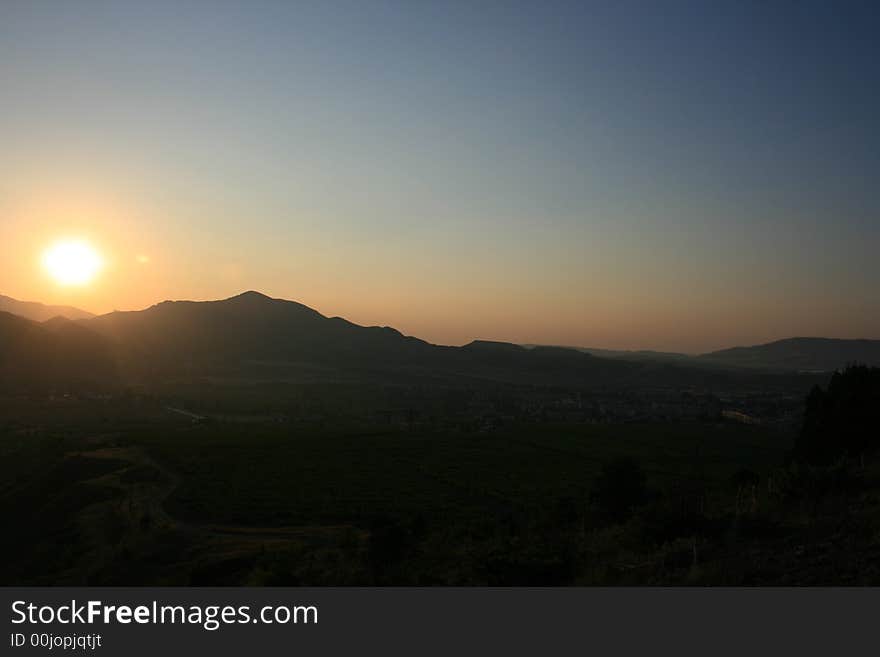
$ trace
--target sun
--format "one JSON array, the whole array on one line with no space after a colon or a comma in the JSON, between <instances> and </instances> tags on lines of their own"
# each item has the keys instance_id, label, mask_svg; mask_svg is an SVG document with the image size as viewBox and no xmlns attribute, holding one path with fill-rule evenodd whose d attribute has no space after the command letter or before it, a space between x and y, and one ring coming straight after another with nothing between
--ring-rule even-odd
<instances>
[{"instance_id":1,"label":"sun","mask_svg":"<svg viewBox=\"0 0 880 657\"><path fill-rule=\"evenodd\" d=\"M85 285L91 282L103 267L103 261L99 253L85 240L63 240L55 243L44 252L42 260L43 266L51 277L59 284L69 286Z\"/></svg>"}]
</instances>

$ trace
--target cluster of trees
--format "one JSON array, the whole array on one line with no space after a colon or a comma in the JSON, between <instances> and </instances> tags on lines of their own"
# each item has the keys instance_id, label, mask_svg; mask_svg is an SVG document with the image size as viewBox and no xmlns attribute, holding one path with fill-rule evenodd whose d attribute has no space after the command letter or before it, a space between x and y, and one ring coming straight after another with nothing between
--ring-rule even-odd
<instances>
[{"instance_id":1,"label":"cluster of trees","mask_svg":"<svg viewBox=\"0 0 880 657\"><path fill-rule=\"evenodd\" d=\"M803 427L795 446L795 458L800 461L816 465L827 465L844 458L861 458L880 447L880 368L854 365L833 375L826 389L815 386L807 399Z\"/></svg>"}]
</instances>

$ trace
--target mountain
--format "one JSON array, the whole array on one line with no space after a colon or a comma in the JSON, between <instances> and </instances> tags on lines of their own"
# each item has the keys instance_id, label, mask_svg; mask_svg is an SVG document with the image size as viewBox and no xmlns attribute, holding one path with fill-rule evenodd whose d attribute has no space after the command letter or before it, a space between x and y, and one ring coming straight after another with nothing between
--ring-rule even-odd
<instances>
[{"instance_id":1,"label":"mountain","mask_svg":"<svg viewBox=\"0 0 880 657\"><path fill-rule=\"evenodd\" d=\"M20 316L40 323L58 316L73 320L89 319L95 316L76 307L47 305L35 302L20 301L0 294L0 312L5 312Z\"/></svg>"},{"instance_id":2,"label":"mountain","mask_svg":"<svg viewBox=\"0 0 880 657\"><path fill-rule=\"evenodd\" d=\"M412 354L432 349L427 343L387 327L362 327L337 317L329 318L302 304L273 298L251 291L225 300L204 302L182 301L167 301L141 311L115 312L95 318L82 324L113 340L126 363L145 365L155 373L184 368L201 371L239 369L242 365L307 363L349 367L381 363L388 366L407 360Z\"/></svg>"},{"instance_id":3,"label":"mountain","mask_svg":"<svg viewBox=\"0 0 880 657\"><path fill-rule=\"evenodd\" d=\"M764 377L760 374L726 371L719 365L686 366L675 362L634 362L599 357L570 348L537 346L528 349L516 344L478 340L462 347L438 346L403 334L391 327L363 327L338 317L328 317L300 303L270 297L251 291L221 301L167 301L141 311L109 313L80 323L110 341L126 379L163 380L205 376L254 380L279 380L448 382L491 381L520 384L594 387L726 385Z\"/></svg>"},{"instance_id":4,"label":"mountain","mask_svg":"<svg viewBox=\"0 0 880 657\"><path fill-rule=\"evenodd\" d=\"M360 326L339 317L328 317L300 303L272 298L256 292L247 292L225 300L201 302L167 301L141 311L112 313L98 317L83 324L103 335L115 345L123 369L130 377L155 379L203 374L258 380L287 380L318 379L326 381L359 380L384 377L444 375L455 360L455 348L434 346L414 337L409 337L390 327Z\"/></svg>"},{"instance_id":5,"label":"mountain","mask_svg":"<svg viewBox=\"0 0 880 657\"><path fill-rule=\"evenodd\" d=\"M513 344L477 341L463 347L438 346L402 334L391 327L363 327L338 317L328 317L297 302L276 299L251 291L217 302L167 301L141 311L111 313L80 323L111 341L127 376L153 378L201 374L261 378L296 378L308 373L331 381L354 377L459 379L463 377L513 382L583 384L621 378L631 372L631 364L596 358L573 350L546 347L529 350Z\"/></svg>"},{"instance_id":6,"label":"mountain","mask_svg":"<svg viewBox=\"0 0 880 657\"><path fill-rule=\"evenodd\" d=\"M220 301L166 301L140 311L119 312L73 321L58 317L40 324L4 312L0 326L0 381L74 382L92 381L137 383L191 381L196 377L215 377L249 381L394 382L463 383L483 381L585 388L680 387L720 387L756 383L764 386L772 383L770 374L726 364L723 356L717 360L684 359L611 359L564 347L536 346L529 348L514 344L478 340L462 347L436 346L388 327L360 326L339 317L328 317L300 303L270 297L251 291Z\"/></svg>"},{"instance_id":7,"label":"mountain","mask_svg":"<svg viewBox=\"0 0 880 657\"><path fill-rule=\"evenodd\" d=\"M853 362L877 366L880 362L880 340L856 339L804 338L790 338L766 344L743 347L736 347L698 355L690 355L681 353L644 350L614 350L574 347L566 347L603 358L645 363L674 364L689 368L760 369L784 372L827 372L842 368ZM539 346L528 344L522 347L533 349Z\"/></svg>"},{"instance_id":8,"label":"mountain","mask_svg":"<svg viewBox=\"0 0 880 657\"><path fill-rule=\"evenodd\" d=\"M582 347L565 346L563 348L575 350L603 358L626 360L641 362L650 361L659 361L683 363L694 365L693 357L687 354L675 352L664 352L649 350L617 350ZM531 349L543 345L529 344L524 344L523 347Z\"/></svg>"},{"instance_id":9,"label":"mountain","mask_svg":"<svg viewBox=\"0 0 880 657\"><path fill-rule=\"evenodd\" d=\"M35 386L66 387L72 384L105 383L116 381L117 372L112 346L106 339L95 332L68 319L57 317L41 324L7 312L0 312L0 386L19 389Z\"/></svg>"},{"instance_id":10,"label":"mountain","mask_svg":"<svg viewBox=\"0 0 880 657\"><path fill-rule=\"evenodd\" d=\"M779 370L820 372L840 369L853 362L869 365L880 366L880 340L858 339L839 339L801 337L780 340L766 344L748 347L736 347L701 355L697 359L710 363L732 367L761 368Z\"/></svg>"}]
</instances>

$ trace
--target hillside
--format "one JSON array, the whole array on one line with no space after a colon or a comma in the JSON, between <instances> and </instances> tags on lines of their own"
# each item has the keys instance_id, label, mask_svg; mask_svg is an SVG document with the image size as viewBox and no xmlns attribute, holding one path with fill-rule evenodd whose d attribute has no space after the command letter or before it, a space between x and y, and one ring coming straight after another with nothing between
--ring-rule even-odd
<instances>
[{"instance_id":1,"label":"hillside","mask_svg":"<svg viewBox=\"0 0 880 657\"><path fill-rule=\"evenodd\" d=\"M297 302L275 299L256 292L247 292L225 300L204 302L167 301L141 311L110 313L79 324L102 335L113 343L125 370L131 376L161 377L200 374L210 374L258 379L295 379L305 373L330 381L357 378L456 380L472 378L512 382L576 384L595 384L626 380L637 371L633 364L600 359L572 350L560 348L525 349L512 344L477 341L463 347L438 346L403 334L391 327L363 327L338 317L328 317Z\"/></svg>"},{"instance_id":2,"label":"hillside","mask_svg":"<svg viewBox=\"0 0 880 657\"><path fill-rule=\"evenodd\" d=\"M651 350L619 350L584 347L563 346L559 348L571 349L598 357L605 358L643 362L649 361L653 362L660 361L672 363L682 363L692 365L696 363L691 355L677 352L666 352ZM538 347L544 347L548 345L528 344L522 344L523 347L531 349Z\"/></svg>"},{"instance_id":3,"label":"hillside","mask_svg":"<svg viewBox=\"0 0 880 657\"><path fill-rule=\"evenodd\" d=\"M0 386L20 389L35 386L66 387L72 384L82 384L99 382L106 383L115 381L117 377L115 360L110 343L92 330L60 317L41 324L6 312L0 312Z\"/></svg>"},{"instance_id":4,"label":"hillside","mask_svg":"<svg viewBox=\"0 0 880 657\"><path fill-rule=\"evenodd\" d=\"M239 369L244 365L257 366L261 364L292 365L307 363L343 368L377 365L388 367L408 362L414 355L432 350L428 344L415 338L407 337L388 327L361 327L337 317L329 318L299 303L271 298L256 292L247 292L225 300L204 302L182 301L167 301L141 311L116 312L101 316L83 324L114 341L126 361L136 367L144 365L156 373L184 368L197 371Z\"/></svg>"},{"instance_id":5,"label":"hillside","mask_svg":"<svg viewBox=\"0 0 880 657\"><path fill-rule=\"evenodd\" d=\"M791 338L760 345L735 347L699 355L645 350L615 350L575 347L564 347L602 358L645 363L680 365L689 368L706 367L716 369L759 369L783 372L827 372L842 368L852 363L880 365L880 340L815 338ZM526 344L524 348L535 349L541 345Z\"/></svg>"},{"instance_id":6,"label":"hillside","mask_svg":"<svg viewBox=\"0 0 880 657\"><path fill-rule=\"evenodd\" d=\"M734 367L761 368L792 371L830 371L842 368L853 362L870 365L880 365L880 340L854 339L806 338L791 338L756 346L731 348L702 355L698 360Z\"/></svg>"},{"instance_id":7,"label":"hillside","mask_svg":"<svg viewBox=\"0 0 880 657\"><path fill-rule=\"evenodd\" d=\"M360 326L339 317L328 317L300 303L273 298L251 291L220 301L166 301L141 311L117 312L74 322L59 318L40 324L17 318L19 326L9 329L29 336L24 342L5 341L0 348L0 368L13 379L45 370L53 376L138 382L183 381L206 376L243 381L416 382L462 385L472 381L593 388L671 387L716 388L751 386L802 386L800 381L713 360L627 359L605 358L566 347L524 347L510 343L475 341L462 347L438 346L403 334L390 327Z\"/></svg>"},{"instance_id":8,"label":"hillside","mask_svg":"<svg viewBox=\"0 0 880 657\"><path fill-rule=\"evenodd\" d=\"M73 320L89 319L95 315L77 308L68 306L45 305L41 303L21 301L4 295L0 295L0 312L5 312L20 316L38 322L42 322L57 317L62 317Z\"/></svg>"}]
</instances>

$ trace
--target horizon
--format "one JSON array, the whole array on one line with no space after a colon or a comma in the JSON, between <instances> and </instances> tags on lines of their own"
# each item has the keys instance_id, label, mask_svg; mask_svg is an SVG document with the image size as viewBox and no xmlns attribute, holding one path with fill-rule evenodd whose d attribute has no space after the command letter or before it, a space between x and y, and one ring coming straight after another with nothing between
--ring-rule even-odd
<instances>
[{"instance_id":1,"label":"horizon","mask_svg":"<svg viewBox=\"0 0 880 657\"><path fill-rule=\"evenodd\" d=\"M513 340L502 340L488 336L477 336L459 344L440 343L425 339L421 336L400 331L403 335L418 338L435 345L460 347L475 342L496 342L506 344L512 344L528 348L535 347L550 347L576 349L590 349L602 351L614 351L667 353L688 356L697 356L728 349L760 346L788 340L832 340L877 341L878 338L867 337L843 338L835 336L803 335L793 335L776 338L761 343L724 345L707 351L671 351L641 347L611 348L592 345L569 344L536 343ZM164 299L148 305L142 308L116 309L103 313L92 313L89 309L63 304L46 304L30 299L19 299L0 293L1 297L24 303L34 303L46 306L54 306L67 307L89 313L95 317L120 312L141 312L166 303L205 303L229 301L242 296L253 294L272 300L299 304L316 311L326 318L336 317L352 321L343 314L338 315L324 313L318 308L314 308L297 300L271 296L253 288L215 299ZM363 324L353 322L360 326L379 326L399 330L398 327L388 324Z\"/></svg>"},{"instance_id":2,"label":"horizon","mask_svg":"<svg viewBox=\"0 0 880 657\"><path fill-rule=\"evenodd\" d=\"M75 6L20 2L0 8L0 71L6 98L0 140L0 277L12 298L79 307L101 315L113 309L141 309L167 298L213 300L246 286L364 325L388 325L436 344L464 344L472 340L697 353L806 335L856 339L880 335L877 177L880 53L874 36L880 13L873 7L799 3L796 7L743 3L659 7L618 3L487 4L329 3L292 7L280 2L192 6L82 3ZM84 261L69 270L60 245Z\"/></svg>"}]
</instances>

